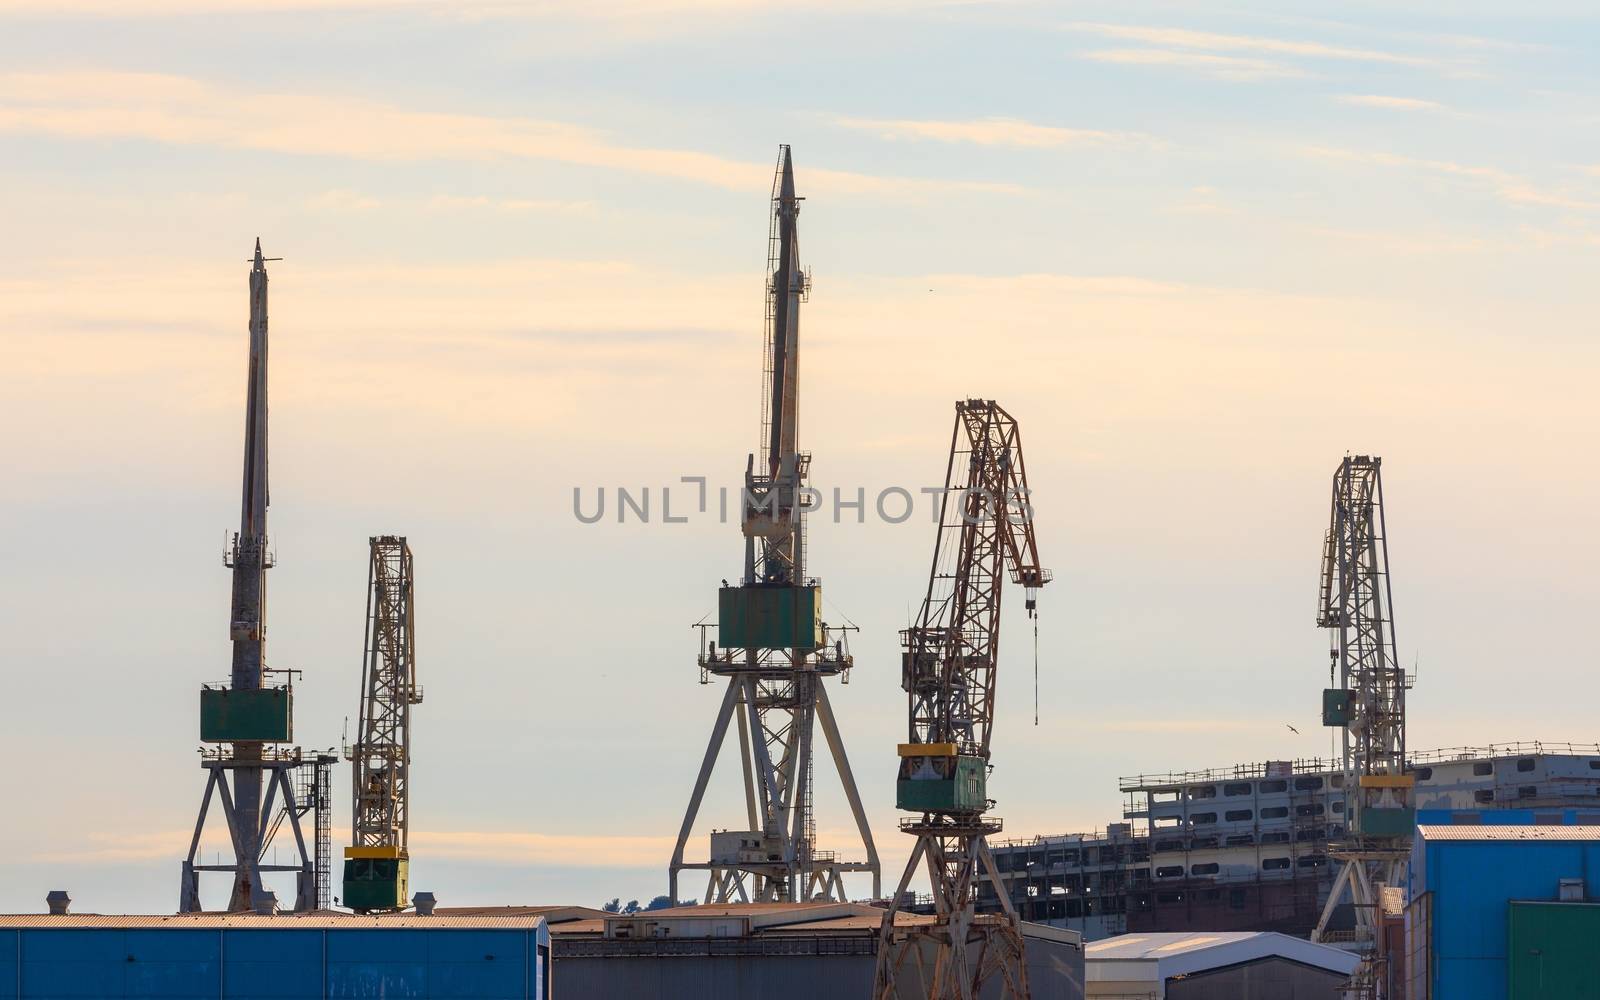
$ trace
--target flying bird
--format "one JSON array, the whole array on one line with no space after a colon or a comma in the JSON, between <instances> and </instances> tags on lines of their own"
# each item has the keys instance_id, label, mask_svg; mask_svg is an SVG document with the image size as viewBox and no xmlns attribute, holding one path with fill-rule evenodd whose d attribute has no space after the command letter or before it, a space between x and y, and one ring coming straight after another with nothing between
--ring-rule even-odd
<instances>
[{"instance_id":1,"label":"flying bird","mask_svg":"<svg viewBox=\"0 0 1600 1000\"><path fill-rule=\"evenodd\" d=\"M1298 735L1300 731L1291 725L1287 724L1286 723L1286 727L1292 732Z\"/></svg>"}]
</instances>

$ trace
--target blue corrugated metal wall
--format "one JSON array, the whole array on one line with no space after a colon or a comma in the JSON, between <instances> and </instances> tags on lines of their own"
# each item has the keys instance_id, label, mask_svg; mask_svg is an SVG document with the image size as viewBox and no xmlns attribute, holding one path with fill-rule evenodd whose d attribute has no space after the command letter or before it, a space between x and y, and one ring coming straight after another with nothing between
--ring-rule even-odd
<instances>
[{"instance_id":1,"label":"blue corrugated metal wall","mask_svg":"<svg viewBox=\"0 0 1600 1000\"><path fill-rule=\"evenodd\" d=\"M454 1000L543 1000L549 948L539 949L539 934L524 930L401 929L339 930L25 928L0 930L0 1000L81 1000L85 998L161 998L167 1000L335 1000L339 998L450 998Z\"/></svg>"},{"instance_id":2,"label":"blue corrugated metal wall","mask_svg":"<svg viewBox=\"0 0 1600 1000\"><path fill-rule=\"evenodd\" d=\"M1510 900L1556 900L1561 878L1583 878L1588 898L1600 898L1600 842L1568 841L1438 841L1418 843L1411 870L1411 895L1433 892L1430 947L1434 997L1450 1000L1506 1000L1508 988L1508 914Z\"/></svg>"}]
</instances>

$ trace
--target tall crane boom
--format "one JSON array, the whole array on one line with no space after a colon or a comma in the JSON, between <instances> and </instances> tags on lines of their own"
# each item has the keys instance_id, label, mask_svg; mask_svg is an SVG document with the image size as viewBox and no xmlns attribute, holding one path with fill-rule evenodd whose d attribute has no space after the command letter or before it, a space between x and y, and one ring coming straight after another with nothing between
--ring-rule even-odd
<instances>
[{"instance_id":1,"label":"tall crane boom","mask_svg":"<svg viewBox=\"0 0 1600 1000\"><path fill-rule=\"evenodd\" d=\"M997 887L1003 887L985 838L1001 829L1001 820L988 816L986 785L994 723L1001 601L1005 576L1024 586L1029 617L1035 614L1037 590L1052 578L1039 562L1019 427L1015 419L992 400L971 399L958 402L928 589L915 623L903 632L902 685L908 696L908 742L901 745L896 806L911 813L900 826L918 839L882 926L875 990L881 1000L894 999L907 963L919 964L930 951L934 960L928 995L935 1000L972 1000L996 974L1006 996L1027 997L1028 989L1018 917L1002 889L1000 914L976 914L975 876L981 863ZM893 918L921 861L926 863L937 911L934 923L898 928ZM970 962L969 947L976 947L977 963Z\"/></svg>"},{"instance_id":2,"label":"tall crane boom","mask_svg":"<svg viewBox=\"0 0 1600 1000\"><path fill-rule=\"evenodd\" d=\"M1330 632L1330 672L1338 685L1323 691L1323 723L1341 730L1345 796L1345 834L1329 853L1343 862L1313 937L1325 938L1335 910L1348 893L1355 910L1358 939L1370 945L1376 934L1376 905L1380 886L1398 884L1408 855L1414 821L1413 776L1406 772L1406 692L1410 681L1396 654L1380 459L1375 456L1346 456L1335 471L1320 579L1317 626Z\"/></svg>"},{"instance_id":3,"label":"tall crane boom","mask_svg":"<svg viewBox=\"0 0 1600 1000\"><path fill-rule=\"evenodd\" d=\"M760 452L747 457L741 515L745 559L740 583L719 590L716 642L703 633L699 660L702 684L723 676L729 681L669 864L669 893L678 900L678 875L687 868L709 871L705 902L848 900L841 875L852 871L871 874L874 896L880 891L878 856L823 682L830 677L846 678L853 661L841 634L821 621L821 587L806 572L804 517L815 493L806 484L811 456L798 450L799 317L810 283L800 265L797 221L800 207L789 146L781 146L770 205L765 312ZM731 722L737 721L746 808L743 827L713 832L707 862L686 862L684 856L709 779ZM820 727L867 857L853 862L815 848L813 734Z\"/></svg>"},{"instance_id":4,"label":"tall crane boom","mask_svg":"<svg viewBox=\"0 0 1600 1000\"><path fill-rule=\"evenodd\" d=\"M283 746L292 740L292 684L268 684L268 674L292 677L293 671L268 669L266 658L266 571L274 565L267 536L268 487L268 261L257 238L249 274L249 343L240 523L224 551L223 562L231 571L230 615L231 671L227 682L202 685L200 701L200 739L205 744L200 762L209 775L180 881L179 911L192 913L201 909L199 873L224 872L233 880L227 908L236 912L276 903L263 882L263 872L296 873L296 910L310 910L317 904L318 871L298 820L316 805L311 801L317 760L303 758L300 748ZM233 856L229 863L202 863L200 844L212 798L220 799ZM286 817L295 839L296 861L290 865L262 860Z\"/></svg>"},{"instance_id":5,"label":"tall crane boom","mask_svg":"<svg viewBox=\"0 0 1600 1000\"><path fill-rule=\"evenodd\" d=\"M345 851L344 904L359 912L395 912L407 907L408 868L410 728L411 708L423 699L417 683L414 640L413 557L405 537L388 535L371 537L367 613L368 627L363 662L363 698L356 743L346 752L352 763L352 841Z\"/></svg>"}]
</instances>

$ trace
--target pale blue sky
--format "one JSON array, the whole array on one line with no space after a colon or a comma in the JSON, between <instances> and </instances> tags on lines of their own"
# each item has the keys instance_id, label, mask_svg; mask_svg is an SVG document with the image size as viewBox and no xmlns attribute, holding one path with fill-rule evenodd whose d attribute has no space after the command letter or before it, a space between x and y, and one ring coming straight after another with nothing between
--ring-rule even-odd
<instances>
[{"instance_id":1,"label":"pale blue sky","mask_svg":"<svg viewBox=\"0 0 1600 1000\"><path fill-rule=\"evenodd\" d=\"M1052 586L1042 598L1042 726L1033 728L1025 623L1007 624L993 793L1013 835L1082 830L1120 819L1117 775L1327 752L1316 714L1327 649L1311 618L1328 476L1346 449L1385 455L1401 655L1420 658L1412 745L1592 739L1596 536L1594 271L1600 252L1600 96L1593 55L1600 22L1582 4L766 3L737 0L564 4L166 1L143 13L109 0L0 0L0 572L1 746L13 763L0 778L0 910L31 910L62 886L87 910L169 910L203 775L194 764L195 687L227 671L222 535L236 518L248 250L259 233L274 264L271 662L303 669L296 728L306 746L331 746L356 706L367 535L406 532L418 556L420 664L429 698L416 715L414 882L446 903L592 902L664 891L665 863L718 697L697 685L692 631L742 552L733 526L576 524L571 488L661 485L692 474L733 486L756 435L766 191L778 142L793 143L814 292L804 319L802 436L823 489L930 484L942 471L953 398L994 396L1022 420ZM920 596L931 532L921 516L903 525L815 524L811 559L833 605L861 625L854 680L834 700L890 872L905 855L890 806L894 745L903 729L896 632ZM703 825L729 826L740 816L728 770ZM845 814L823 797L823 846L844 846Z\"/></svg>"}]
</instances>

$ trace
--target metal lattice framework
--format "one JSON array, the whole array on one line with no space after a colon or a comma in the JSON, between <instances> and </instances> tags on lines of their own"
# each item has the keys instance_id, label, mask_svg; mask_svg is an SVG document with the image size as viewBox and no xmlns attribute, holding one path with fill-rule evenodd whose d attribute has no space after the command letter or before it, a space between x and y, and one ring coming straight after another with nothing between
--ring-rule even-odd
<instances>
[{"instance_id":1,"label":"metal lattice framework","mask_svg":"<svg viewBox=\"0 0 1600 1000\"><path fill-rule=\"evenodd\" d=\"M975 758L987 767L994 724L1002 587L1006 574L1025 587L1028 615L1034 615L1036 590L1052 578L1039 564L1019 428L1015 420L992 400L958 401L928 591L915 624L904 632L903 685L908 692L910 741L901 755L915 759L919 753ZM885 1000L897 997L906 976L931 968L931 977L920 984L928 998L971 1000L997 975L1005 996L1027 997L1028 989L1018 918L1006 893L999 892L1002 913L976 914L976 880L980 864L997 887L1003 885L986 840L1001 829L1001 820L985 815L989 802L984 799L963 808L935 809L902 820L901 829L918 839L883 924L874 995ZM932 924L897 927L894 919L920 863L926 866L937 916Z\"/></svg>"},{"instance_id":2,"label":"metal lattice framework","mask_svg":"<svg viewBox=\"0 0 1600 1000\"><path fill-rule=\"evenodd\" d=\"M1410 845L1411 778L1405 771L1406 732L1405 703L1409 679L1396 653L1381 475L1381 459L1374 456L1346 456L1335 471L1319 588L1318 627L1329 630L1331 670L1336 672L1338 687L1329 691L1343 705L1342 756L1344 766L1346 835L1329 853L1343 862L1313 938L1324 939L1335 908L1348 894L1355 910L1358 940L1371 941L1376 935L1375 912L1381 884L1399 884ZM1376 822L1386 816L1401 817L1396 825Z\"/></svg>"},{"instance_id":3,"label":"metal lattice framework","mask_svg":"<svg viewBox=\"0 0 1600 1000\"><path fill-rule=\"evenodd\" d=\"M823 681L837 675L846 681L852 661L841 631L825 630L818 648L718 648L701 643L702 684L714 676L727 678L727 687L669 865L669 892L677 900L679 872L696 868L709 872L706 902L846 900L843 873L870 872L875 897L881 888L877 853ZM806 484L811 456L798 450L798 360L800 307L809 293L809 278L800 266L797 221L802 199L796 194L790 148L782 146L772 188L765 309L760 453L747 460L742 521L745 544L743 587L778 589L814 586L805 575L805 513L810 504ZM748 830L712 835L713 849L707 862L686 862L683 856L730 722L737 720ZM846 861L816 847L813 809L813 734L820 725L867 856L864 861ZM718 836L730 836L742 842L718 849Z\"/></svg>"},{"instance_id":4,"label":"metal lattice framework","mask_svg":"<svg viewBox=\"0 0 1600 1000\"><path fill-rule=\"evenodd\" d=\"M369 625L363 665L363 698L357 742L351 747L353 804L352 845L364 847L394 847L404 854L408 846L408 817L411 707L421 702L414 653L413 558L405 537L397 536L371 537L367 616Z\"/></svg>"}]
</instances>

